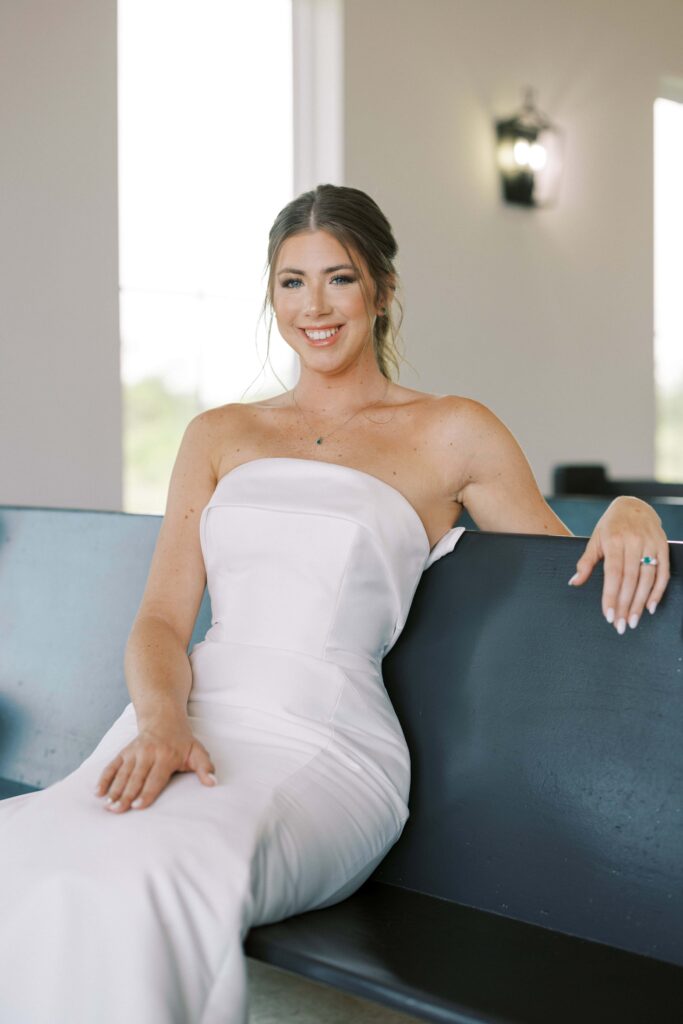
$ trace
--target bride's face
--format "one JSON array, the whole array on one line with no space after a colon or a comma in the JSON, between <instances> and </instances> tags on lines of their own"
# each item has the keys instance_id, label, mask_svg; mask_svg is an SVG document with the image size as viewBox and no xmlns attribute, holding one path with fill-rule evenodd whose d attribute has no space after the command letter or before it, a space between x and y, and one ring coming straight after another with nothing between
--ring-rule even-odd
<instances>
[{"instance_id":1,"label":"bride's face","mask_svg":"<svg viewBox=\"0 0 683 1024\"><path fill-rule=\"evenodd\" d=\"M279 330L284 339L300 356L307 365L323 368L340 368L354 361L365 349L373 359L371 339L371 324L360 283L343 246L330 234L322 230L291 235L282 245L276 262L273 295L273 306ZM362 271L367 292L371 297L374 293L374 285L364 262L357 254L354 259ZM372 316L380 312L373 307Z\"/></svg>"}]
</instances>

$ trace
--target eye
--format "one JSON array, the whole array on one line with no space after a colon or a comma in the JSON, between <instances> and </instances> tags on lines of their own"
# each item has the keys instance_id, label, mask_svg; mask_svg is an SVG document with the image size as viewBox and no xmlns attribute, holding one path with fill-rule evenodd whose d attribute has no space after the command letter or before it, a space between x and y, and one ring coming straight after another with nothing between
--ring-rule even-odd
<instances>
[{"instance_id":1,"label":"eye","mask_svg":"<svg viewBox=\"0 0 683 1024\"><path fill-rule=\"evenodd\" d=\"M343 285L354 283L357 279L355 277L344 275L335 275L331 280L332 283L339 282ZM282 288L289 288L293 285L301 285L303 282L298 278L289 278L280 282Z\"/></svg>"}]
</instances>

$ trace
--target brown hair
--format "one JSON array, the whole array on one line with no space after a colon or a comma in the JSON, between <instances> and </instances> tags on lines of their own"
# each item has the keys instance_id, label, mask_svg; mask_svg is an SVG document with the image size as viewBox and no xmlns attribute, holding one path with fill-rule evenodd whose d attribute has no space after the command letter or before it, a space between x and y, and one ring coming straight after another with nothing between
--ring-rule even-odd
<instances>
[{"instance_id":1,"label":"brown hair","mask_svg":"<svg viewBox=\"0 0 683 1024\"><path fill-rule=\"evenodd\" d=\"M399 360L403 358L397 347L404 309L396 296L397 273L394 264L398 248L390 224L374 200L360 189L321 183L315 189L300 194L279 212L270 230L266 269L268 280L262 315L270 314L268 329L268 348L272 324L275 266L280 249L287 238L298 233L324 230L337 239L345 249L350 262L356 271L364 297L372 331L373 349L380 372L390 381L395 370L397 380L400 371ZM375 287L375 296L368 295L354 252L364 259ZM385 314L377 316L373 323L373 307L381 302L385 304ZM399 308L399 321L395 324L391 307L395 300Z\"/></svg>"}]
</instances>

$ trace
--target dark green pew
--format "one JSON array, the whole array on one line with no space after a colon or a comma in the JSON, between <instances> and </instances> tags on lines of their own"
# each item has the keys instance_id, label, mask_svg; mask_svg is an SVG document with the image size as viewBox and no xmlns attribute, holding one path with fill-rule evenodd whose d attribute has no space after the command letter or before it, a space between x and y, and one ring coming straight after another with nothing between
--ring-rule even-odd
<instances>
[{"instance_id":1,"label":"dark green pew","mask_svg":"<svg viewBox=\"0 0 683 1024\"><path fill-rule=\"evenodd\" d=\"M555 466L553 470L553 493L557 496L613 496L625 494L639 497L646 500L673 497L683 498L683 482L668 482L651 479L635 478L610 478L605 466L601 464L564 464Z\"/></svg>"},{"instance_id":2,"label":"dark green pew","mask_svg":"<svg viewBox=\"0 0 683 1024\"><path fill-rule=\"evenodd\" d=\"M672 580L656 614L620 638L599 614L601 570L579 591L566 586L585 542L579 539L471 532L423 575L403 634L384 662L385 682L405 731L412 757L411 815L401 838L368 882L350 898L332 907L252 930L245 941L248 955L431 1021L501 1024L679 1024L683 1005L683 546L671 543ZM7 779L5 794L51 784L82 761L128 701L122 666L124 644L143 589L160 518L109 513L0 508L0 621L3 625L3 655L0 673L0 775ZM200 639L210 620L205 599L193 638Z\"/></svg>"}]
</instances>

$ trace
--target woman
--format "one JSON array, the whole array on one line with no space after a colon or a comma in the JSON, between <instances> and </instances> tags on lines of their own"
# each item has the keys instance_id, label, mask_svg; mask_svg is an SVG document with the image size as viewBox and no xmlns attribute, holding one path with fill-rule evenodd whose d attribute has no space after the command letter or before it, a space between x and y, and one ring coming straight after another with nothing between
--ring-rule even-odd
<instances>
[{"instance_id":1,"label":"woman","mask_svg":"<svg viewBox=\"0 0 683 1024\"><path fill-rule=\"evenodd\" d=\"M465 398L419 392L393 383L392 302L397 284L392 228L374 202L359 190L325 185L301 195L280 212L270 232L268 298L281 334L301 359L297 386L272 400L223 406L195 417L185 432L172 475L166 509L145 591L126 649L125 670L132 701L82 766L43 792L3 801L0 865L0 1018L29 1024L139 1021L148 1024L241 1024L248 1014L242 939L251 926L337 902L361 886L399 837L409 813L410 762L405 740L382 683L381 661L403 628L421 573L454 546L463 530L455 525L464 506L483 529L570 535L545 502L516 440L487 407ZM646 603L653 612L668 581L668 547L658 519L651 507L634 498L618 498L600 519L570 582L581 586L604 557L603 614L619 632L636 625ZM213 622L205 640L186 653L206 580L211 594Z\"/></svg>"}]
</instances>

